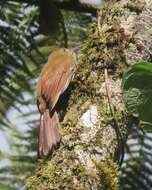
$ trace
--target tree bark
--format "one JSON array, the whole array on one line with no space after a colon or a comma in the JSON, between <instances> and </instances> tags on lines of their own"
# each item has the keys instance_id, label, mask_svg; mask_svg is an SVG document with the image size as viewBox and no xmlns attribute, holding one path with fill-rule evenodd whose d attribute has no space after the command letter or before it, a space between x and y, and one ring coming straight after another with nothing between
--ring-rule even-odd
<instances>
[{"instance_id":1,"label":"tree bark","mask_svg":"<svg viewBox=\"0 0 152 190\"><path fill-rule=\"evenodd\" d=\"M83 46L78 63L78 68L75 77L68 90L69 98L67 105L64 109L65 114L61 122L62 140L60 148L56 150L49 161L45 161L39 160L35 175L27 179L27 188L31 190L56 190L54 189L63 190L114 190L119 189L119 184L118 180L119 170L118 162L120 158L119 155L123 154L120 135L118 129L119 126L123 144L126 140L129 130L128 126L129 120L126 114L122 100L121 83L122 76L127 67L140 60L152 61L152 34L150 30L152 27L152 4L151 0L109 0L101 9L97 21L92 24L88 31L88 37Z\"/></svg>"}]
</instances>

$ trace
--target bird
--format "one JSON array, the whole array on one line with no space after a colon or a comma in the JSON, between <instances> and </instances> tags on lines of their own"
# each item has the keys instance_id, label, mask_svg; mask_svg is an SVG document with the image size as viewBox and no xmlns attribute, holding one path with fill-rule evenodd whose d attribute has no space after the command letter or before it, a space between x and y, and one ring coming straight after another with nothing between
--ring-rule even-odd
<instances>
[{"instance_id":1,"label":"bird","mask_svg":"<svg viewBox=\"0 0 152 190\"><path fill-rule=\"evenodd\" d=\"M37 103L38 109L40 113L39 139L38 152L38 157L43 159L47 159L57 148L59 145L61 141L61 136L59 128L60 123L59 122L59 118L56 107L55 107L58 101L59 101L59 97L65 92L71 80L74 75L76 68L76 55L73 50L70 50L66 48L60 48L56 50L55 50L49 55L47 63L44 65L42 69L38 78L37 89Z\"/></svg>"}]
</instances>

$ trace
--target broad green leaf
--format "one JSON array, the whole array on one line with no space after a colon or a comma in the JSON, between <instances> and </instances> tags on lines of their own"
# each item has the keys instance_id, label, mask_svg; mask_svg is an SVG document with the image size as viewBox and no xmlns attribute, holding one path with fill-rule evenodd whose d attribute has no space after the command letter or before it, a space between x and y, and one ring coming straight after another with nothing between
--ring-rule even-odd
<instances>
[{"instance_id":1,"label":"broad green leaf","mask_svg":"<svg viewBox=\"0 0 152 190\"><path fill-rule=\"evenodd\" d=\"M123 78L122 85L123 90L128 90L129 88L146 89L152 89L152 63L145 62L141 62L139 63L138 63L132 66L125 74Z\"/></svg>"},{"instance_id":2,"label":"broad green leaf","mask_svg":"<svg viewBox=\"0 0 152 190\"><path fill-rule=\"evenodd\" d=\"M146 125L150 126L152 123L152 63L145 62L141 62L132 66L125 74L123 78L122 85L123 92L123 96L124 102L128 111L134 116L140 117L139 118L140 120L147 123ZM146 129L148 127L144 128Z\"/></svg>"}]
</instances>

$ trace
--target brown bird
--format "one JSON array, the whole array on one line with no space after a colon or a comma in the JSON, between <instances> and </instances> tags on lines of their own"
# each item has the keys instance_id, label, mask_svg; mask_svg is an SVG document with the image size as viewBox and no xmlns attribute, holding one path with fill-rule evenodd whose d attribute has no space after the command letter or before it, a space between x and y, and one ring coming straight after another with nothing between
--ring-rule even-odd
<instances>
[{"instance_id":1,"label":"brown bird","mask_svg":"<svg viewBox=\"0 0 152 190\"><path fill-rule=\"evenodd\" d=\"M39 141L39 145L38 154L40 158L48 158L51 153L53 152L53 150L57 148L60 142L61 138L61 136L59 130L59 121L58 114L55 107L56 103L57 103L60 96L67 88L74 73L76 60L76 56L74 52L70 50L63 48L56 50L49 56L48 61L44 66L40 74L38 81L37 89L38 99L37 103L39 112L40 112L40 120Z\"/></svg>"}]
</instances>

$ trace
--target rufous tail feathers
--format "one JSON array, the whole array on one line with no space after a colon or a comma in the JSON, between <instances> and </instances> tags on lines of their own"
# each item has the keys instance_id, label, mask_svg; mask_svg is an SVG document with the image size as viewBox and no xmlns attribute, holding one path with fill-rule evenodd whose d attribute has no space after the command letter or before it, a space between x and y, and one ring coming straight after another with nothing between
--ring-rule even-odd
<instances>
[{"instance_id":1,"label":"rufous tail feathers","mask_svg":"<svg viewBox=\"0 0 152 190\"><path fill-rule=\"evenodd\" d=\"M53 151L53 150L57 148L61 139L61 137L59 131L59 121L58 116L56 111L52 111L51 114L50 114L48 109L46 109L44 113L40 115L40 121L39 138L39 145L38 156L41 158L47 159L49 156Z\"/></svg>"}]
</instances>

